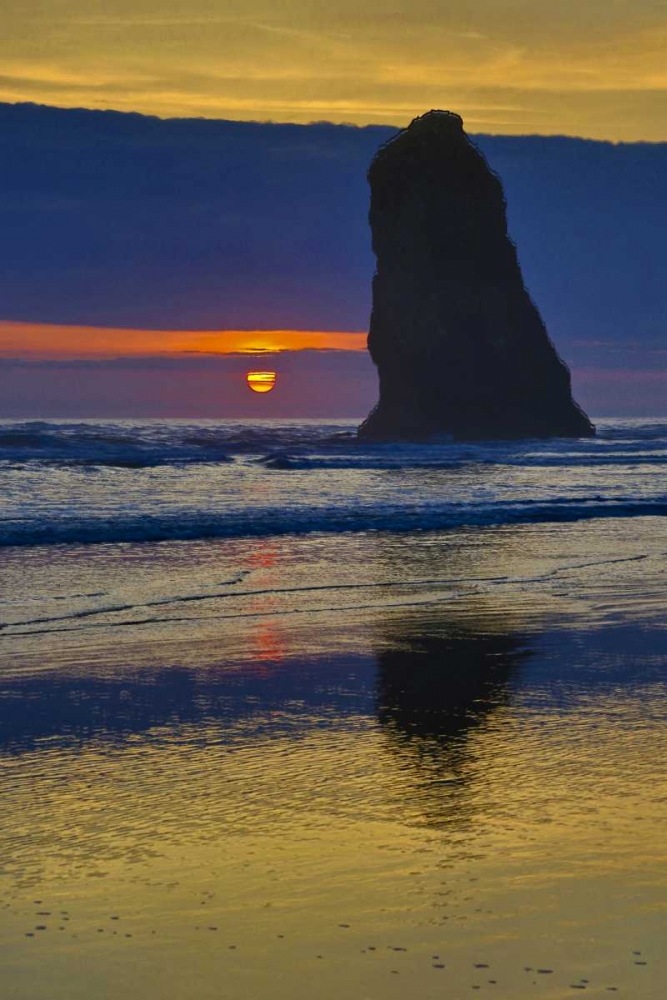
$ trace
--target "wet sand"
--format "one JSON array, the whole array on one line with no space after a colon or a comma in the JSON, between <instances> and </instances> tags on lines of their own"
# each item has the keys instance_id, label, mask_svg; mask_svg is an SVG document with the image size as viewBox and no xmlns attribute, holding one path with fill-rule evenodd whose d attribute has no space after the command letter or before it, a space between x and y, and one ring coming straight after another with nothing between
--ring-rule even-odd
<instances>
[{"instance_id":1,"label":"wet sand","mask_svg":"<svg viewBox=\"0 0 667 1000\"><path fill-rule=\"evenodd\" d=\"M622 995L643 1000L664 997L666 755L665 525L658 517L390 537L377 534L269 540L6 551L0 637L3 821L0 836L0 965L3 997L96 1000L121 994L154 998L324 998L463 997L479 991L502 998Z\"/></svg>"}]
</instances>

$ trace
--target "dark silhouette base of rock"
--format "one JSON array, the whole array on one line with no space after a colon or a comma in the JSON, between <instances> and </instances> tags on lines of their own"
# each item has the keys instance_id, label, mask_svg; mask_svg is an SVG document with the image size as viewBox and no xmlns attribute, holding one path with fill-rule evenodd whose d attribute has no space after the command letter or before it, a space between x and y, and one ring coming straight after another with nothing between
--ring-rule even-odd
<instances>
[{"instance_id":1,"label":"dark silhouette base of rock","mask_svg":"<svg viewBox=\"0 0 667 1000\"><path fill-rule=\"evenodd\" d=\"M379 373L380 395L378 404L359 429L359 437L370 439L421 439L444 434L466 439L593 435L595 427L572 399L569 370L557 354L538 311L525 288L515 248L507 233L506 206L501 182L465 134L460 116L448 112L432 111L420 117L379 150L370 167L371 202L370 219L377 269L373 282L373 303L368 346Z\"/></svg>"}]
</instances>

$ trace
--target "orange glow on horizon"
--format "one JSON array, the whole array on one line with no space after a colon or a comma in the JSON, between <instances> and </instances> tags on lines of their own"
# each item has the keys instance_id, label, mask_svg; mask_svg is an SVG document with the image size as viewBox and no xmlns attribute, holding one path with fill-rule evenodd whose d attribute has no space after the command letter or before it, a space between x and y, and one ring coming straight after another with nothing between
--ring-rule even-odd
<instances>
[{"instance_id":1,"label":"orange glow on horizon","mask_svg":"<svg viewBox=\"0 0 667 1000\"><path fill-rule=\"evenodd\" d=\"M249 371L246 376L246 380L249 387L254 393L266 393L272 391L275 387L277 379L277 373L274 371Z\"/></svg>"},{"instance_id":2,"label":"orange glow on horizon","mask_svg":"<svg viewBox=\"0 0 667 1000\"><path fill-rule=\"evenodd\" d=\"M221 330L215 331L151 330L4 321L0 320L0 356L50 359L112 357L127 355L165 355L196 353L261 355L302 349L366 351L366 333L343 331L270 330Z\"/></svg>"}]
</instances>

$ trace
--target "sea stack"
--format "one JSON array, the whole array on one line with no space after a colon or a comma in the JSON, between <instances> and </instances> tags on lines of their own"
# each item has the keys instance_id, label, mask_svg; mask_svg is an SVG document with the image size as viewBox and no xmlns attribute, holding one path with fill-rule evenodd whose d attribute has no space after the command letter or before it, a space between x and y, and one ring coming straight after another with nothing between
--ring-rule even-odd
<instances>
[{"instance_id":1,"label":"sea stack","mask_svg":"<svg viewBox=\"0 0 667 1000\"><path fill-rule=\"evenodd\" d=\"M595 433L592 423L572 399L569 369L557 354L538 311L525 288L515 248L507 233L506 205L501 182L465 134L461 117L450 112L434 110L416 119L378 151L370 167L372 241L377 260L368 347L379 374L380 401L358 430L360 438L382 440L417 440L445 434L461 439L563 436L589 436Z\"/></svg>"}]
</instances>

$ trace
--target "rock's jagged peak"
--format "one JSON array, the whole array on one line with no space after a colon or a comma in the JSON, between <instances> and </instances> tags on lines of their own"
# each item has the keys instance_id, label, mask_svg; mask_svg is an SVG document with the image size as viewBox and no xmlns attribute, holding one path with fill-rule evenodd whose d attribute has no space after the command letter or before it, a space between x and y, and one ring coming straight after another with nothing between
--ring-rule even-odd
<instances>
[{"instance_id":1,"label":"rock's jagged peak","mask_svg":"<svg viewBox=\"0 0 667 1000\"><path fill-rule=\"evenodd\" d=\"M431 136L439 134L448 135L465 134L463 127L463 118L453 111L432 109L412 120L408 127L402 130L381 147L386 148L394 143L399 142L408 136L427 135Z\"/></svg>"},{"instance_id":2,"label":"rock's jagged peak","mask_svg":"<svg viewBox=\"0 0 667 1000\"><path fill-rule=\"evenodd\" d=\"M432 110L412 120L410 125L393 136L379 148L369 167L369 180L372 180L373 172L386 162L407 154L411 151L415 153L422 147L431 152L442 142L451 148L452 143L457 144L461 142L472 146L464 130L462 117L452 111Z\"/></svg>"},{"instance_id":3,"label":"rock's jagged peak","mask_svg":"<svg viewBox=\"0 0 667 1000\"><path fill-rule=\"evenodd\" d=\"M360 428L360 436L379 438L417 438L446 433L461 437L579 436L595 433L591 423L571 398L569 370L556 353L539 314L525 288L514 245L507 235L506 206L501 181L466 135L460 115L435 109L421 116L379 149L368 170L371 189L370 221L377 268L374 280L369 349L380 376L380 402Z\"/></svg>"}]
</instances>

